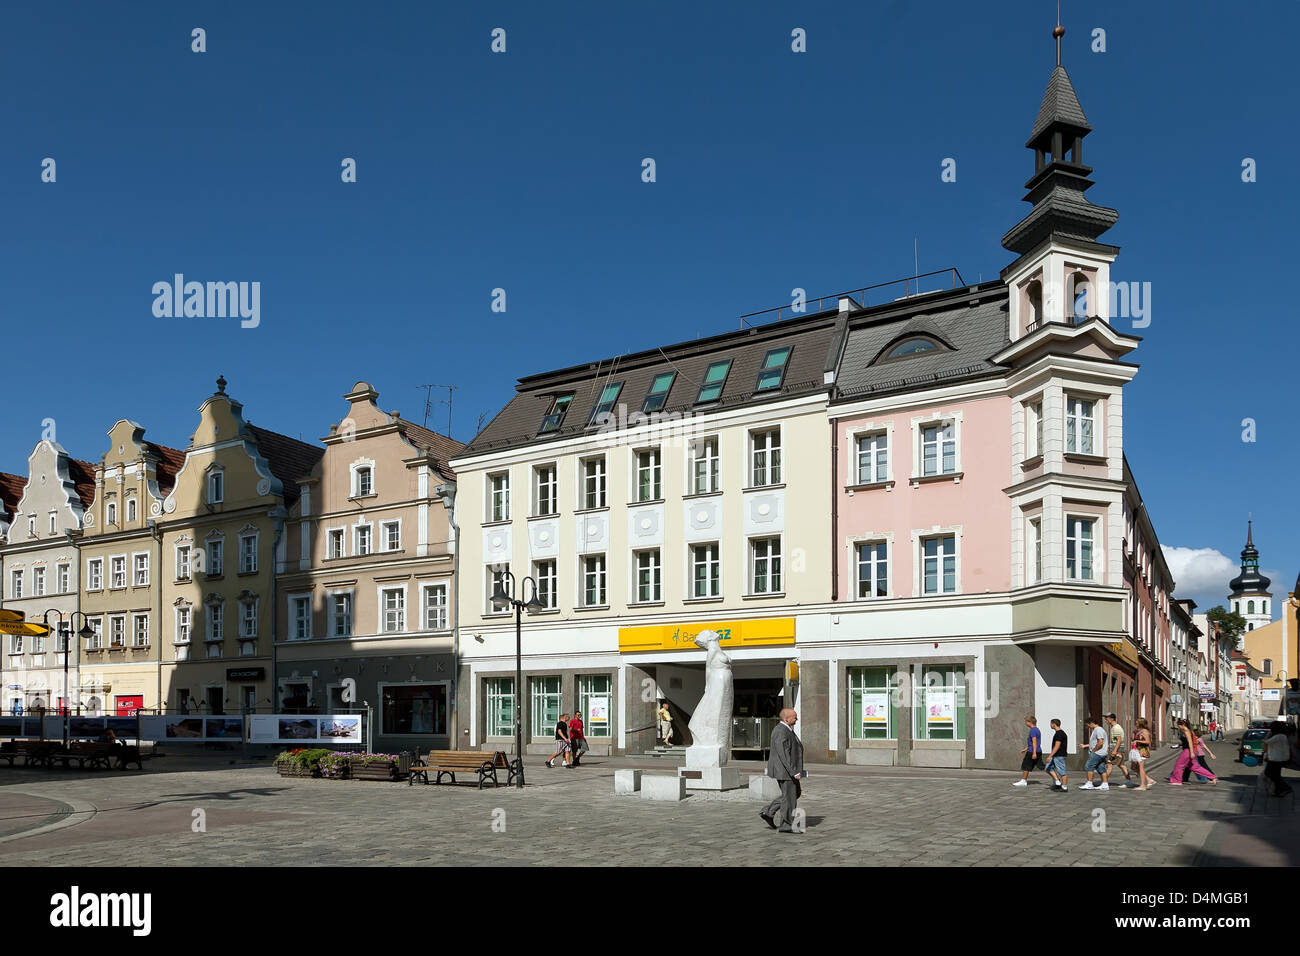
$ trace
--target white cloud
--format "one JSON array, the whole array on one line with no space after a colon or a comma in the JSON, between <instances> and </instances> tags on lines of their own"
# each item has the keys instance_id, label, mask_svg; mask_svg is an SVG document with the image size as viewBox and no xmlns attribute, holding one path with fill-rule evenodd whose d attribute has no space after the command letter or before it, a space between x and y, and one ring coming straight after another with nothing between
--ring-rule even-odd
<instances>
[{"instance_id":1,"label":"white cloud","mask_svg":"<svg viewBox=\"0 0 1300 956\"><path fill-rule=\"evenodd\" d=\"M1196 600L1199 612L1215 605L1224 604L1229 589L1228 582L1240 572L1240 564L1213 548L1193 548L1162 546L1164 556L1176 583L1176 597Z\"/></svg>"}]
</instances>

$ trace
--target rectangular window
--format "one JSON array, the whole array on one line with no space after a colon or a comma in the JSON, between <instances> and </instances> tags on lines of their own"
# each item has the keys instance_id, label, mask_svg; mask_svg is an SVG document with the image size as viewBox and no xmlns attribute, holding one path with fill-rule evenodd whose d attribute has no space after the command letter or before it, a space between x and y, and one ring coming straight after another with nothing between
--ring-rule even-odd
<instances>
[{"instance_id":1,"label":"rectangular window","mask_svg":"<svg viewBox=\"0 0 1300 956\"><path fill-rule=\"evenodd\" d=\"M137 502L135 498L129 498L127 501L127 521L131 523L135 522L137 517Z\"/></svg>"},{"instance_id":2,"label":"rectangular window","mask_svg":"<svg viewBox=\"0 0 1300 956\"><path fill-rule=\"evenodd\" d=\"M953 423L949 422L922 427L922 476L954 473L956 469L956 453L955 428Z\"/></svg>"},{"instance_id":3,"label":"rectangular window","mask_svg":"<svg viewBox=\"0 0 1300 956\"><path fill-rule=\"evenodd\" d=\"M692 489L694 494L715 493L719 488L719 469L718 438L712 437L693 442L691 446L692 468Z\"/></svg>"},{"instance_id":4,"label":"rectangular window","mask_svg":"<svg viewBox=\"0 0 1300 956\"><path fill-rule=\"evenodd\" d=\"M923 593L927 595L956 593L956 573L955 536L949 535L924 539L922 544L923 564Z\"/></svg>"},{"instance_id":5,"label":"rectangular window","mask_svg":"<svg viewBox=\"0 0 1300 956\"><path fill-rule=\"evenodd\" d=\"M692 577L693 583L692 594L693 598L707 598L720 596L720 579L719 546L715 543L711 544L696 545L692 547Z\"/></svg>"},{"instance_id":6,"label":"rectangular window","mask_svg":"<svg viewBox=\"0 0 1300 956\"><path fill-rule=\"evenodd\" d=\"M1043 455L1043 428L1042 401L1031 403L1026 406L1026 439L1027 451L1026 458L1033 458Z\"/></svg>"},{"instance_id":7,"label":"rectangular window","mask_svg":"<svg viewBox=\"0 0 1300 956\"><path fill-rule=\"evenodd\" d=\"M56 512L52 511L48 514L49 520L49 533L54 534L57 529L57 521Z\"/></svg>"},{"instance_id":8,"label":"rectangular window","mask_svg":"<svg viewBox=\"0 0 1300 956\"><path fill-rule=\"evenodd\" d=\"M149 619L147 615L135 615L133 618L133 646L138 648L147 647L149 643Z\"/></svg>"},{"instance_id":9,"label":"rectangular window","mask_svg":"<svg viewBox=\"0 0 1300 956\"><path fill-rule=\"evenodd\" d=\"M857 440L857 484L867 484L888 481L888 432L883 432L860 436Z\"/></svg>"},{"instance_id":10,"label":"rectangular window","mask_svg":"<svg viewBox=\"0 0 1300 956\"><path fill-rule=\"evenodd\" d=\"M857 574L858 588L858 599L883 598L888 596L888 578L887 541L862 543L857 546Z\"/></svg>"},{"instance_id":11,"label":"rectangular window","mask_svg":"<svg viewBox=\"0 0 1300 956\"><path fill-rule=\"evenodd\" d=\"M1066 578L1073 580L1093 580L1093 519L1066 517Z\"/></svg>"},{"instance_id":12,"label":"rectangular window","mask_svg":"<svg viewBox=\"0 0 1300 956\"><path fill-rule=\"evenodd\" d=\"M505 521L510 520L510 490L509 473L501 473L489 476L489 496L490 506L489 521Z\"/></svg>"},{"instance_id":13,"label":"rectangular window","mask_svg":"<svg viewBox=\"0 0 1300 956\"><path fill-rule=\"evenodd\" d=\"M110 618L110 646L116 648L120 648L125 646L125 615L115 615Z\"/></svg>"},{"instance_id":14,"label":"rectangular window","mask_svg":"<svg viewBox=\"0 0 1300 956\"><path fill-rule=\"evenodd\" d=\"M400 588L382 589L382 609L381 632L386 633L398 633L405 630L405 590Z\"/></svg>"},{"instance_id":15,"label":"rectangular window","mask_svg":"<svg viewBox=\"0 0 1300 956\"><path fill-rule=\"evenodd\" d=\"M533 677L531 683L531 736L536 739L554 737L554 728L558 722L562 704L561 695L561 677Z\"/></svg>"},{"instance_id":16,"label":"rectangular window","mask_svg":"<svg viewBox=\"0 0 1300 956\"><path fill-rule=\"evenodd\" d=\"M584 736L592 738L605 738L611 735L612 687L611 678L607 675L583 675L578 677L578 686L579 708L584 724Z\"/></svg>"},{"instance_id":17,"label":"rectangular window","mask_svg":"<svg viewBox=\"0 0 1300 956\"><path fill-rule=\"evenodd\" d=\"M240 612L239 637L242 640L255 640L258 633L258 603L256 599L240 601Z\"/></svg>"},{"instance_id":18,"label":"rectangular window","mask_svg":"<svg viewBox=\"0 0 1300 956\"><path fill-rule=\"evenodd\" d=\"M588 607L606 606L607 602L607 583L606 560L605 555L592 555L583 558L583 606Z\"/></svg>"},{"instance_id":19,"label":"rectangular window","mask_svg":"<svg viewBox=\"0 0 1300 956\"><path fill-rule=\"evenodd\" d=\"M514 735L515 715L514 678L491 678L485 680L486 716L486 735L490 737L507 737Z\"/></svg>"},{"instance_id":20,"label":"rectangular window","mask_svg":"<svg viewBox=\"0 0 1300 956\"><path fill-rule=\"evenodd\" d=\"M707 403L717 401L721 395L732 363L730 359L710 364L698 393L696 404Z\"/></svg>"},{"instance_id":21,"label":"rectangular window","mask_svg":"<svg viewBox=\"0 0 1300 956\"><path fill-rule=\"evenodd\" d=\"M22 655L24 652L24 637L21 635L12 635L10 641L10 655Z\"/></svg>"},{"instance_id":22,"label":"rectangular window","mask_svg":"<svg viewBox=\"0 0 1300 956\"><path fill-rule=\"evenodd\" d=\"M792 349L788 346L767 351L757 378L755 390L757 392L778 388L781 386L787 365Z\"/></svg>"},{"instance_id":23,"label":"rectangular window","mask_svg":"<svg viewBox=\"0 0 1300 956\"><path fill-rule=\"evenodd\" d=\"M535 562L533 566L534 576L537 583L537 596L545 609L554 609L558 606L557 583L557 562L553 560Z\"/></svg>"},{"instance_id":24,"label":"rectangular window","mask_svg":"<svg viewBox=\"0 0 1300 956\"><path fill-rule=\"evenodd\" d=\"M175 574L177 580L188 580L190 577L190 546L178 546L175 550L175 565L176 569Z\"/></svg>"},{"instance_id":25,"label":"rectangular window","mask_svg":"<svg viewBox=\"0 0 1300 956\"><path fill-rule=\"evenodd\" d=\"M87 640L87 650L98 650L103 648L103 617L95 617L87 620L92 632L91 636Z\"/></svg>"},{"instance_id":26,"label":"rectangular window","mask_svg":"<svg viewBox=\"0 0 1300 956\"><path fill-rule=\"evenodd\" d=\"M208 624L207 637L208 642L221 642L224 638L224 603L212 603L207 606L207 620Z\"/></svg>"},{"instance_id":27,"label":"rectangular window","mask_svg":"<svg viewBox=\"0 0 1300 956\"><path fill-rule=\"evenodd\" d=\"M676 376L675 370L655 375L642 407L643 413L651 413L660 411L664 406L670 390Z\"/></svg>"},{"instance_id":28,"label":"rectangular window","mask_svg":"<svg viewBox=\"0 0 1300 956\"><path fill-rule=\"evenodd\" d=\"M208 489L208 504L214 504L222 503L224 499L224 477L222 471L214 471L209 474Z\"/></svg>"},{"instance_id":29,"label":"rectangular window","mask_svg":"<svg viewBox=\"0 0 1300 956\"><path fill-rule=\"evenodd\" d=\"M849 720L850 740L895 739L897 714L895 703L895 669L891 667L849 667L847 671L849 694Z\"/></svg>"},{"instance_id":30,"label":"rectangular window","mask_svg":"<svg viewBox=\"0 0 1300 956\"><path fill-rule=\"evenodd\" d=\"M297 596L290 598L291 634L291 640L308 640L312 637L311 619L312 601L310 596Z\"/></svg>"},{"instance_id":31,"label":"rectangular window","mask_svg":"<svg viewBox=\"0 0 1300 956\"><path fill-rule=\"evenodd\" d=\"M598 402L594 408L588 425L600 425L605 423L609 418L614 408L623 385L623 382L607 383L602 389Z\"/></svg>"},{"instance_id":32,"label":"rectangular window","mask_svg":"<svg viewBox=\"0 0 1300 956\"><path fill-rule=\"evenodd\" d=\"M763 538L754 540L751 544L752 594L773 594L781 592L783 587L781 556L781 538Z\"/></svg>"},{"instance_id":33,"label":"rectangular window","mask_svg":"<svg viewBox=\"0 0 1300 956\"><path fill-rule=\"evenodd\" d=\"M69 593L71 589L70 586L70 564L57 564L56 573L56 580L58 593Z\"/></svg>"},{"instance_id":34,"label":"rectangular window","mask_svg":"<svg viewBox=\"0 0 1300 956\"><path fill-rule=\"evenodd\" d=\"M539 430L539 434L557 430L561 427L568 408L572 401L574 394L557 395L553 401L550 411L545 415Z\"/></svg>"},{"instance_id":35,"label":"rectangular window","mask_svg":"<svg viewBox=\"0 0 1300 956\"><path fill-rule=\"evenodd\" d=\"M331 632L334 637L351 637L353 616L352 605L352 595L348 593L331 595Z\"/></svg>"},{"instance_id":36,"label":"rectangular window","mask_svg":"<svg viewBox=\"0 0 1300 956\"><path fill-rule=\"evenodd\" d=\"M780 484L782 480L781 432L779 428L751 433L751 486L756 487Z\"/></svg>"},{"instance_id":37,"label":"rectangular window","mask_svg":"<svg viewBox=\"0 0 1300 956\"><path fill-rule=\"evenodd\" d=\"M1089 455L1094 454L1094 402L1077 398L1067 398L1066 433L1066 452Z\"/></svg>"},{"instance_id":38,"label":"rectangular window","mask_svg":"<svg viewBox=\"0 0 1300 956\"><path fill-rule=\"evenodd\" d=\"M604 456L583 460L581 464L583 478L582 501L582 507L586 509L605 508L607 503L606 492L606 465Z\"/></svg>"},{"instance_id":39,"label":"rectangular window","mask_svg":"<svg viewBox=\"0 0 1300 956\"><path fill-rule=\"evenodd\" d=\"M661 571L661 556L659 548L635 552L636 570L636 599L637 603L658 602L662 600Z\"/></svg>"},{"instance_id":40,"label":"rectangular window","mask_svg":"<svg viewBox=\"0 0 1300 956\"><path fill-rule=\"evenodd\" d=\"M488 566L486 570L486 614L497 614L506 613L509 608L504 611L498 611L493 605L493 597L500 589L509 595L509 582L506 575L510 572L510 565L506 563Z\"/></svg>"},{"instance_id":41,"label":"rectangular window","mask_svg":"<svg viewBox=\"0 0 1300 956\"><path fill-rule=\"evenodd\" d=\"M102 559L94 559L87 562L87 590L102 590L102 576L103 564Z\"/></svg>"},{"instance_id":42,"label":"rectangular window","mask_svg":"<svg viewBox=\"0 0 1300 956\"><path fill-rule=\"evenodd\" d=\"M149 583L149 555L147 554L137 554L133 556L134 565L133 574L133 582L134 586L147 586Z\"/></svg>"},{"instance_id":43,"label":"rectangular window","mask_svg":"<svg viewBox=\"0 0 1300 956\"><path fill-rule=\"evenodd\" d=\"M14 599L19 599L23 597L23 582L24 572L20 570L15 570L11 572L11 578L10 597Z\"/></svg>"},{"instance_id":44,"label":"rectangular window","mask_svg":"<svg viewBox=\"0 0 1300 956\"><path fill-rule=\"evenodd\" d=\"M345 556L345 533L343 529L331 529L328 533L328 557L332 559L341 558Z\"/></svg>"},{"instance_id":45,"label":"rectangular window","mask_svg":"<svg viewBox=\"0 0 1300 956\"><path fill-rule=\"evenodd\" d=\"M220 539L207 542L207 560L208 564L206 574L210 577L223 575L224 551L224 542Z\"/></svg>"},{"instance_id":46,"label":"rectangular window","mask_svg":"<svg viewBox=\"0 0 1300 956\"><path fill-rule=\"evenodd\" d=\"M388 685L382 686L382 733L395 734L445 735L447 731L448 705L448 688L446 684L413 684Z\"/></svg>"},{"instance_id":47,"label":"rectangular window","mask_svg":"<svg viewBox=\"0 0 1300 956\"><path fill-rule=\"evenodd\" d=\"M448 617L447 600L448 594L447 585L443 584L423 586L424 622L425 630L446 630L448 625Z\"/></svg>"},{"instance_id":48,"label":"rectangular window","mask_svg":"<svg viewBox=\"0 0 1300 956\"><path fill-rule=\"evenodd\" d=\"M382 523L381 528L384 539L384 547L386 551L397 551L401 550L401 541L400 522L396 521Z\"/></svg>"},{"instance_id":49,"label":"rectangular window","mask_svg":"<svg viewBox=\"0 0 1300 956\"><path fill-rule=\"evenodd\" d=\"M126 559L124 555L110 558L111 579L110 588L126 588Z\"/></svg>"},{"instance_id":50,"label":"rectangular window","mask_svg":"<svg viewBox=\"0 0 1300 956\"><path fill-rule=\"evenodd\" d=\"M1042 581L1042 546L1041 519L1036 518L1029 521L1030 538L1032 582L1038 582Z\"/></svg>"},{"instance_id":51,"label":"rectangular window","mask_svg":"<svg viewBox=\"0 0 1300 956\"><path fill-rule=\"evenodd\" d=\"M558 497L557 470L555 464L534 467L534 516L546 516L558 514Z\"/></svg>"},{"instance_id":52,"label":"rectangular window","mask_svg":"<svg viewBox=\"0 0 1300 956\"><path fill-rule=\"evenodd\" d=\"M662 476L661 451L657 448L636 452L637 502L645 502L659 500L662 496Z\"/></svg>"},{"instance_id":53,"label":"rectangular window","mask_svg":"<svg viewBox=\"0 0 1300 956\"><path fill-rule=\"evenodd\" d=\"M355 528L355 554L358 556L364 556L369 555L372 551L372 529L370 525L360 525Z\"/></svg>"},{"instance_id":54,"label":"rectangular window","mask_svg":"<svg viewBox=\"0 0 1300 956\"><path fill-rule=\"evenodd\" d=\"M183 607L176 610L176 643L181 644L189 644L191 636L191 609L187 607Z\"/></svg>"},{"instance_id":55,"label":"rectangular window","mask_svg":"<svg viewBox=\"0 0 1300 956\"><path fill-rule=\"evenodd\" d=\"M914 688L915 740L966 740L966 708L967 698L964 666L943 665L926 671Z\"/></svg>"},{"instance_id":56,"label":"rectangular window","mask_svg":"<svg viewBox=\"0 0 1300 956\"><path fill-rule=\"evenodd\" d=\"M46 593L45 584L45 568L41 567L35 567L32 573L32 590L33 596L42 596Z\"/></svg>"},{"instance_id":57,"label":"rectangular window","mask_svg":"<svg viewBox=\"0 0 1300 956\"><path fill-rule=\"evenodd\" d=\"M240 572L245 574L254 573L258 570L258 536L254 534L240 536Z\"/></svg>"}]
</instances>

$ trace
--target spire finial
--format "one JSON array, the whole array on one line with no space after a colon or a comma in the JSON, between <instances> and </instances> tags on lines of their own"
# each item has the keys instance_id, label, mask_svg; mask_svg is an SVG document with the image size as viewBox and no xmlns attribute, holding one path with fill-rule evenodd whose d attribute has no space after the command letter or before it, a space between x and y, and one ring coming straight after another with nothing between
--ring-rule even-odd
<instances>
[{"instance_id":1,"label":"spire finial","mask_svg":"<svg viewBox=\"0 0 1300 956\"><path fill-rule=\"evenodd\" d=\"M227 382L224 378L224 376L219 376L216 383L218 394L225 394L225 389Z\"/></svg>"},{"instance_id":2,"label":"spire finial","mask_svg":"<svg viewBox=\"0 0 1300 956\"><path fill-rule=\"evenodd\" d=\"M1253 547L1253 543L1252 520L1249 514L1248 517L1248 531L1247 548Z\"/></svg>"},{"instance_id":3,"label":"spire finial","mask_svg":"<svg viewBox=\"0 0 1300 956\"><path fill-rule=\"evenodd\" d=\"M1053 31L1053 35L1056 40L1056 61L1059 68L1062 64L1061 40L1065 34L1065 28L1061 25L1060 18L1060 0L1057 1L1057 23Z\"/></svg>"}]
</instances>

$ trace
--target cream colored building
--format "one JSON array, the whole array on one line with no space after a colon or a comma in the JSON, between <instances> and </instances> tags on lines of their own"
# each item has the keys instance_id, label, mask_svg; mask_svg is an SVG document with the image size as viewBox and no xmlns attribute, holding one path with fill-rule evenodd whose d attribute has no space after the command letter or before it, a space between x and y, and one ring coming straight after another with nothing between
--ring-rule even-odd
<instances>
[{"instance_id":1,"label":"cream colored building","mask_svg":"<svg viewBox=\"0 0 1300 956\"><path fill-rule=\"evenodd\" d=\"M367 382L359 382L346 394L348 412L324 439L324 454L309 474L299 480L297 501L289 509L284 544L277 557L278 584L277 667L280 709L330 714L370 708L374 746L381 751L452 748L455 593L453 574L455 551L448 507L454 496L454 475L447 461L462 445L378 408L378 393Z\"/></svg>"},{"instance_id":2,"label":"cream colored building","mask_svg":"<svg viewBox=\"0 0 1300 956\"><path fill-rule=\"evenodd\" d=\"M252 711L268 712L273 708L272 630L275 601L274 549L281 544L288 507L298 500L298 478L308 473L321 456L322 448L250 425L242 417L242 405L225 393L225 379L218 379L216 392L199 406L200 422L185 451L185 461L162 505L160 567L163 698L169 711L233 715Z\"/></svg>"}]
</instances>

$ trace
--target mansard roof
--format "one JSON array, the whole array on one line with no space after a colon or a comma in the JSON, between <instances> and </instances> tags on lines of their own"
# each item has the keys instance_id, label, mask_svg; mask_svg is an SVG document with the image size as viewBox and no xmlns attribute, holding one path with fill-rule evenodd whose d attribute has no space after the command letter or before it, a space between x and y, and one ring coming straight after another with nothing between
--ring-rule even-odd
<instances>
[{"instance_id":1,"label":"mansard roof","mask_svg":"<svg viewBox=\"0 0 1300 956\"><path fill-rule=\"evenodd\" d=\"M267 462L273 475L280 481L286 506L296 502L299 495L298 479L306 477L324 454L324 447L296 439L246 423L247 427L256 441L259 452Z\"/></svg>"}]
</instances>

